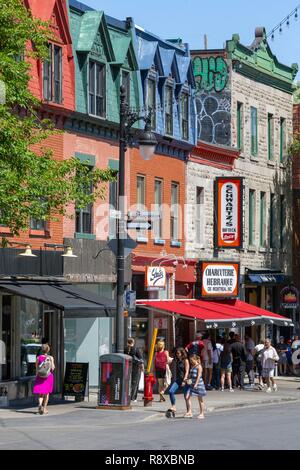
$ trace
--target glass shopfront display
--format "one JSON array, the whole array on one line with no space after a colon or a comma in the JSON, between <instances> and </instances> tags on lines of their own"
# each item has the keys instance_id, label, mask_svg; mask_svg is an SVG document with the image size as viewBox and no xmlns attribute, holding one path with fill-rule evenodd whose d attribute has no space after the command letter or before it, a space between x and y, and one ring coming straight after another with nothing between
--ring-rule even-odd
<instances>
[{"instance_id":1,"label":"glass shopfront display","mask_svg":"<svg viewBox=\"0 0 300 470\"><path fill-rule=\"evenodd\" d=\"M36 372L36 355L42 345L42 338L44 335L44 317L41 303L24 297L20 297L20 309L19 313L20 323L20 343L21 341L20 356L21 363L20 373L21 377L34 376Z\"/></svg>"},{"instance_id":2,"label":"glass shopfront display","mask_svg":"<svg viewBox=\"0 0 300 470\"><path fill-rule=\"evenodd\" d=\"M112 320L109 318L67 318L65 321L65 336L64 340L65 348L65 362L82 362L89 363L89 384L92 386L98 386L98 376L99 358L101 355L110 353L112 343L111 339L112 327Z\"/></svg>"}]
</instances>

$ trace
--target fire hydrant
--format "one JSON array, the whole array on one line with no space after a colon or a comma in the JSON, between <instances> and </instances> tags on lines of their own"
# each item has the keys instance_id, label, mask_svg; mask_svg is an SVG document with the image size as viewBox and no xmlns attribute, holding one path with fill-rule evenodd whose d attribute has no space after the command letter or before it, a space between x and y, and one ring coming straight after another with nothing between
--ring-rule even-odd
<instances>
[{"instance_id":1,"label":"fire hydrant","mask_svg":"<svg viewBox=\"0 0 300 470\"><path fill-rule=\"evenodd\" d=\"M145 373L144 380L144 398L143 396L144 402L144 406L152 406L153 396L153 391L152 389L153 385L156 381L156 380L153 373Z\"/></svg>"}]
</instances>

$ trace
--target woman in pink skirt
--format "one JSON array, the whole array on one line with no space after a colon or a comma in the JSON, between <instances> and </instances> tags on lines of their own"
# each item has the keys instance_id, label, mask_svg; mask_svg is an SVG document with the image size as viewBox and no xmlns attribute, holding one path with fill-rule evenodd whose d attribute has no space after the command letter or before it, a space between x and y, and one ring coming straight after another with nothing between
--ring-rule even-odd
<instances>
[{"instance_id":1,"label":"woman in pink skirt","mask_svg":"<svg viewBox=\"0 0 300 470\"><path fill-rule=\"evenodd\" d=\"M36 358L36 369L37 373L33 389L33 393L39 395L39 405L38 410L39 414L48 414L47 407L49 399L49 394L53 392L54 382L54 377L53 372L55 368L54 361L53 357L49 355L50 348L48 344L42 344L42 354ZM43 362L44 362L47 357L50 359L51 363L50 372L48 376L44 378L38 375L38 366Z\"/></svg>"}]
</instances>

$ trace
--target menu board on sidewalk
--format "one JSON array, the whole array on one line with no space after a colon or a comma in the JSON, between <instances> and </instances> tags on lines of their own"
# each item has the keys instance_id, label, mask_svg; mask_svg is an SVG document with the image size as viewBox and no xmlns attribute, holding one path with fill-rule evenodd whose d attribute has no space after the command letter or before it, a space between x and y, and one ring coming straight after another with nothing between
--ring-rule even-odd
<instances>
[{"instance_id":1,"label":"menu board on sidewalk","mask_svg":"<svg viewBox=\"0 0 300 470\"><path fill-rule=\"evenodd\" d=\"M80 397L84 398L85 394L86 387L88 374L88 369L89 363L79 363L67 362L66 365L64 381L63 388L63 396L71 396Z\"/></svg>"}]
</instances>

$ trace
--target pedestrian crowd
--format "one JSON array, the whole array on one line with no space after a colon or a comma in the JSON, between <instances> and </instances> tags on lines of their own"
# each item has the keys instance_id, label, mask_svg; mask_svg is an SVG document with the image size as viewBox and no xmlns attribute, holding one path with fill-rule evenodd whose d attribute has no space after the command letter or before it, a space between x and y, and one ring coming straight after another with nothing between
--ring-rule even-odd
<instances>
[{"instance_id":1,"label":"pedestrian crowd","mask_svg":"<svg viewBox=\"0 0 300 470\"><path fill-rule=\"evenodd\" d=\"M158 385L159 401L166 402L165 394L168 390L171 406L168 412L176 413L176 392L182 388L186 403L186 410L185 417L192 417L191 397L197 397L199 406L199 419L204 419L204 398L209 390L228 391L232 393L236 389L255 388L255 375L258 379L257 387L269 393L278 391L274 378L277 365L279 375L286 375L297 374L297 364L293 360L293 356L300 348L300 340L296 334L293 339L286 340L282 335L278 344L273 348L270 339L260 340L257 346L248 334L242 342L240 335L230 331L228 338L219 336L215 339L211 338L209 332L197 333L194 341L183 347L175 348L173 355L166 348L163 339L157 342L154 360L154 370ZM38 395L39 406L38 414L48 414L47 405L54 386L54 360L50 353L50 348L48 340L44 338L36 359L36 376L33 393ZM132 356L131 401L136 402L142 373L144 369L144 362L142 353L135 345L135 338L128 338L125 353ZM248 376L249 384L245 386L245 375Z\"/></svg>"},{"instance_id":2,"label":"pedestrian crowd","mask_svg":"<svg viewBox=\"0 0 300 470\"><path fill-rule=\"evenodd\" d=\"M277 364L279 374L283 375L295 373L295 366L292 361L292 354L300 348L300 341L297 335L293 339L285 341L284 337L280 337L280 343L273 347L270 339L261 340L257 345L249 335L245 335L244 341L242 341L240 335L230 331L228 338L219 336L215 339L211 338L209 332L197 334L195 340L184 347L176 348L172 357L166 349L164 341L158 341L154 361L155 374L158 381L158 388L160 401L165 401L164 393L168 390L171 403L171 407L168 411L174 414L176 410L176 400L175 395L178 390L182 389L186 403L186 417L192 417L191 402L191 397L195 395L198 399L200 413L198 419L204 419L204 404L203 400L208 391L213 390L228 391L232 393L236 390L252 389L256 387L269 393L277 391L277 385L274 380ZM245 384L245 376L248 376L248 384ZM256 375L258 379L257 386L255 382Z\"/></svg>"}]
</instances>

